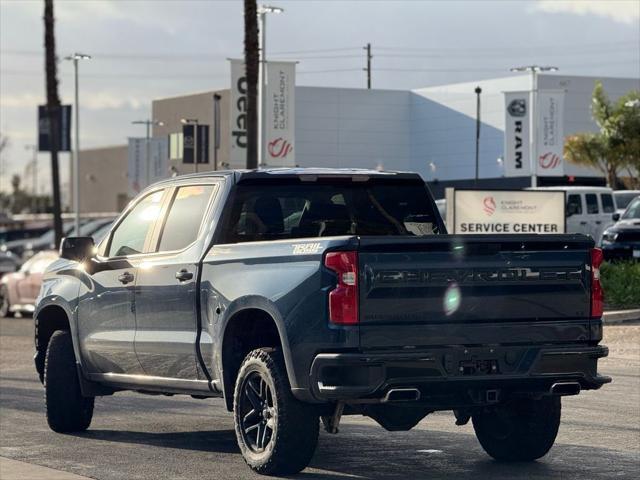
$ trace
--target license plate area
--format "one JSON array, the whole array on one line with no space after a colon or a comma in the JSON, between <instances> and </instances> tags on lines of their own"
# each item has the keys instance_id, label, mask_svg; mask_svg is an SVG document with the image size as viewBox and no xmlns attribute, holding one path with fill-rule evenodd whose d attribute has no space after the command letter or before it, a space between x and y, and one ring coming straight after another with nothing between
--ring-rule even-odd
<instances>
[{"instance_id":1,"label":"license plate area","mask_svg":"<svg viewBox=\"0 0 640 480\"><path fill-rule=\"evenodd\" d=\"M466 376L482 376L498 374L499 372L497 359L470 358L470 359L460 361L458 368L459 375Z\"/></svg>"}]
</instances>

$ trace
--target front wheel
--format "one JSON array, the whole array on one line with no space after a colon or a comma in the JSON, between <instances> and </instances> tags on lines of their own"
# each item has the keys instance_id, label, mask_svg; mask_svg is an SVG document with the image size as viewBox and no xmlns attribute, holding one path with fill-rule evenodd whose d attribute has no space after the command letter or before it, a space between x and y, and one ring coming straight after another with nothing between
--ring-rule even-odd
<instances>
[{"instance_id":1,"label":"front wheel","mask_svg":"<svg viewBox=\"0 0 640 480\"><path fill-rule=\"evenodd\" d=\"M56 331L52 335L48 345L45 359L44 378L46 411L48 424L53 431L61 433L84 431L89 427L92 419L94 404L94 397L84 397L81 392L71 335L69 331Z\"/></svg>"},{"instance_id":2,"label":"front wheel","mask_svg":"<svg viewBox=\"0 0 640 480\"><path fill-rule=\"evenodd\" d=\"M540 399L522 399L474 414L472 418L474 430L481 445L488 454L499 461L532 461L545 455L553 445L558 431L561 415L561 397L544 397Z\"/></svg>"},{"instance_id":3,"label":"front wheel","mask_svg":"<svg viewBox=\"0 0 640 480\"><path fill-rule=\"evenodd\" d=\"M248 466L258 473L268 475L297 473L307 466L316 448L319 431L319 418L313 407L298 401L292 394L281 354L272 350L258 349L248 354L239 370L234 391L234 416L237 441L242 454Z\"/></svg>"}]
</instances>

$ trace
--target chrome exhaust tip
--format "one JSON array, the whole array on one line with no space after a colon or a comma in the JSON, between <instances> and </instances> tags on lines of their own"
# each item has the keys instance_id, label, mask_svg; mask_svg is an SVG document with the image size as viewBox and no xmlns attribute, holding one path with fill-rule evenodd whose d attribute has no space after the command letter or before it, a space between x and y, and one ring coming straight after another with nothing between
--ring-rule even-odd
<instances>
[{"instance_id":1,"label":"chrome exhaust tip","mask_svg":"<svg viewBox=\"0 0 640 480\"><path fill-rule=\"evenodd\" d=\"M420 399L420 391L416 388L397 388L395 389L390 389L386 394L382 400L382 403L393 402L397 402L416 401Z\"/></svg>"},{"instance_id":2,"label":"chrome exhaust tip","mask_svg":"<svg viewBox=\"0 0 640 480\"><path fill-rule=\"evenodd\" d=\"M564 396L575 395L579 394L581 390L581 385L577 382L559 382L553 384L550 389L550 393L553 395Z\"/></svg>"}]
</instances>

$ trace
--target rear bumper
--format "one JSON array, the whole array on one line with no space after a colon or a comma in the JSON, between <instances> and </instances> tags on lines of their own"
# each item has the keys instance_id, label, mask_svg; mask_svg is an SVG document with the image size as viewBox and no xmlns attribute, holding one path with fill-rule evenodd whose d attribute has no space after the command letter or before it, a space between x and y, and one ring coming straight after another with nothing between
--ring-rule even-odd
<instances>
[{"instance_id":1,"label":"rear bumper","mask_svg":"<svg viewBox=\"0 0 640 480\"><path fill-rule=\"evenodd\" d=\"M312 364L310 374L311 391L318 401L341 401L356 403L383 401L389 390L397 388L415 388L420 390L420 402L433 404L434 408L451 408L462 405L479 403L472 400L486 390L499 390L502 396L509 394L548 394L553 384L568 382L579 383L581 389L596 389L611 381L610 377L602 376L597 373L597 359L608 356L608 348L603 346L497 346L493 347L455 347L441 348L421 353L388 353L382 354L322 353L317 355Z\"/></svg>"},{"instance_id":2,"label":"rear bumper","mask_svg":"<svg viewBox=\"0 0 640 480\"><path fill-rule=\"evenodd\" d=\"M636 260L640 261L640 258L634 256L634 251L640 251L640 243L636 242L632 243L628 242L616 242L602 245L602 248L605 260Z\"/></svg>"}]
</instances>

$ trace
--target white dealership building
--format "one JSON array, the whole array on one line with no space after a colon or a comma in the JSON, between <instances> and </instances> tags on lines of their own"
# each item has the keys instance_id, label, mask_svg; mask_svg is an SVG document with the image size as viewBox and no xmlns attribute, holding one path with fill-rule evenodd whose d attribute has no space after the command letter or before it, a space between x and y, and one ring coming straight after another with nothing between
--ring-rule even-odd
<instances>
[{"instance_id":1,"label":"white dealership building","mask_svg":"<svg viewBox=\"0 0 640 480\"><path fill-rule=\"evenodd\" d=\"M441 197L445 186L469 187L473 185L475 174L476 132L476 87L483 89L480 95L479 186L490 188L516 188L530 186L528 159L521 175L513 168L514 152L505 152L505 139L513 142L506 101L514 96L526 99L528 108L534 79L527 73L507 77L409 90L385 90L294 86L291 93L291 158L282 162L265 161L266 166L295 165L302 167L353 167L417 171L429 182L437 196ZM189 119L208 126L208 142L201 145L208 150L208 163L198 165L199 171L245 166L233 152L238 119L234 114L238 100L230 88L153 100L151 117L163 123L153 127L152 137L168 139L168 162L155 170L169 175L195 172L195 164L183 164L182 119ZM524 119L526 124L538 122L538 145L551 126L555 135L563 138L574 133L598 131L590 114L591 97L596 81L601 81L609 97L614 100L634 89L640 89L640 79L573 76L539 73L537 79L538 113ZM560 158L552 176L538 170L538 185L584 184L605 185L602 172L567 163ZM109 184L103 194L98 184L101 180L93 172L81 170L81 181L93 180L93 194L108 195ZM544 118L542 99L552 100L553 119ZM529 154L530 141L526 130L519 141ZM129 177L129 194L134 194ZM561 143L554 148L561 153Z\"/></svg>"}]
</instances>

